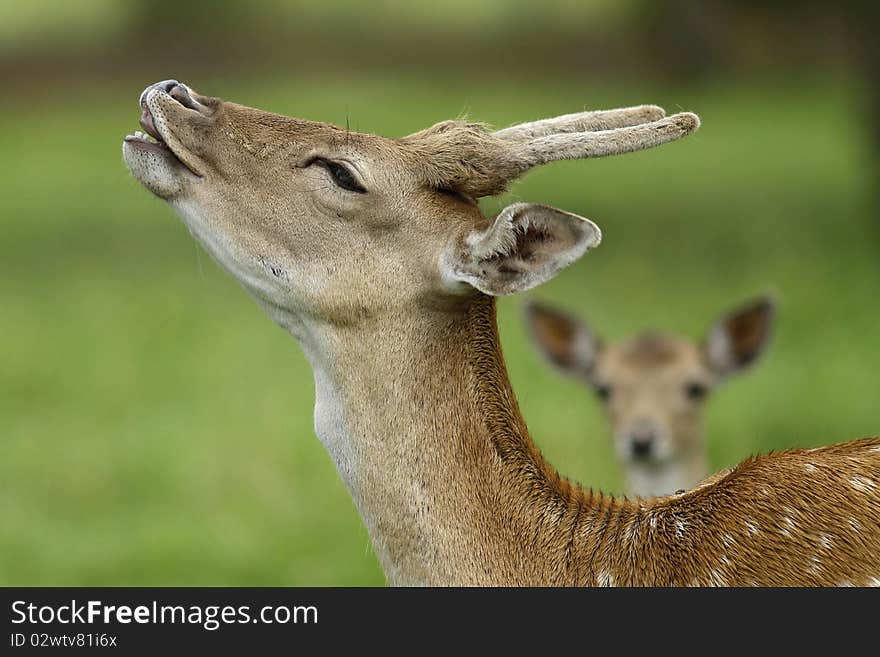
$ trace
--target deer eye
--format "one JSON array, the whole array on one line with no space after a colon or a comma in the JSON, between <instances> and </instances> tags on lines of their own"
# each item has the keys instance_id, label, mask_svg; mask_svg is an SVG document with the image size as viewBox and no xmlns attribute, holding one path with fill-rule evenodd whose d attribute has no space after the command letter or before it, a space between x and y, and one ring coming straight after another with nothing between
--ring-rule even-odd
<instances>
[{"instance_id":1,"label":"deer eye","mask_svg":"<svg viewBox=\"0 0 880 657\"><path fill-rule=\"evenodd\" d=\"M349 191L357 193L365 193L366 189L359 183L348 167L335 161L318 159L314 162L325 168L338 186Z\"/></svg>"},{"instance_id":2,"label":"deer eye","mask_svg":"<svg viewBox=\"0 0 880 657\"><path fill-rule=\"evenodd\" d=\"M597 385L595 388L595 392L598 398L603 401L606 401L610 398L612 390L610 386L606 385Z\"/></svg>"},{"instance_id":3,"label":"deer eye","mask_svg":"<svg viewBox=\"0 0 880 657\"><path fill-rule=\"evenodd\" d=\"M688 399L696 401L703 399L707 393L707 388L704 384L697 382L691 382L685 385L685 393Z\"/></svg>"}]
</instances>

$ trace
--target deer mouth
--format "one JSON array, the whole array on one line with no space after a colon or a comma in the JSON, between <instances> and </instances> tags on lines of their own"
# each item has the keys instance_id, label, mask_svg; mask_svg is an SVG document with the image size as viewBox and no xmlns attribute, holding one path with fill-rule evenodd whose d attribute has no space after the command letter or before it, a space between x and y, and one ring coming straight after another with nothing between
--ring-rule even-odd
<instances>
[{"instance_id":1,"label":"deer mouth","mask_svg":"<svg viewBox=\"0 0 880 657\"><path fill-rule=\"evenodd\" d=\"M148 100L150 87L141 94L139 101L141 112L139 123L143 127L144 132L138 130L124 138L124 142L139 151L155 153L164 156L196 176L201 177L200 173L193 168L187 161L187 155L177 140L171 134L163 135L163 131L158 127ZM172 99L189 109L197 109L197 105L190 95L188 89L182 85L178 85L164 93ZM168 133L169 129L165 125L164 132Z\"/></svg>"},{"instance_id":2,"label":"deer mouth","mask_svg":"<svg viewBox=\"0 0 880 657\"><path fill-rule=\"evenodd\" d=\"M135 133L127 135L124 140L127 143L131 144L136 148L143 150L169 154L176 159L183 165L183 162L179 160L164 141L159 138L153 138L147 133L139 131L135 131Z\"/></svg>"}]
</instances>

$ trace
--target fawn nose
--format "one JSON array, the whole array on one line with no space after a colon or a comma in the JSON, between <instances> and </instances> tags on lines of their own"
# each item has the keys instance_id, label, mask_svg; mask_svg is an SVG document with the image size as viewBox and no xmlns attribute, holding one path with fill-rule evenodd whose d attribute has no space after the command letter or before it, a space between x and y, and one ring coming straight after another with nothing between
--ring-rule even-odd
<instances>
[{"instance_id":1,"label":"fawn nose","mask_svg":"<svg viewBox=\"0 0 880 657\"><path fill-rule=\"evenodd\" d=\"M630 446L632 454L635 458L644 459L650 457L653 450L654 440L654 433L650 430L641 430L630 435Z\"/></svg>"}]
</instances>

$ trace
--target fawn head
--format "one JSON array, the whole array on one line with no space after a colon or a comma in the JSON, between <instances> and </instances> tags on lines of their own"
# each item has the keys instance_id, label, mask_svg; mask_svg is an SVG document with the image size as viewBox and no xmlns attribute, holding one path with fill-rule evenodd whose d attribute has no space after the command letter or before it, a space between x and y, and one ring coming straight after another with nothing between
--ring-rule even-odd
<instances>
[{"instance_id":1,"label":"fawn head","mask_svg":"<svg viewBox=\"0 0 880 657\"><path fill-rule=\"evenodd\" d=\"M134 176L154 194L169 202L183 217L191 232L258 300L277 321L287 323L290 315L345 327L410 307L436 307L477 290L492 295L509 294L538 285L600 242L600 230L587 219L542 205L517 203L486 219L475 200L502 192L510 182L533 167L554 160L593 157L638 150L676 139L697 129L700 120L689 112L668 117L656 106L569 115L492 132L479 124L450 120L400 139L351 132L328 124L283 116L206 96L172 79L148 86L140 96L141 124L153 139L141 133L127 136L123 146L124 160Z\"/></svg>"},{"instance_id":2,"label":"fawn head","mask_svg":"<svg viewBox=\"0 0 880 657\"><path fill-rule=\"evenodd\" d=\"M701 412L708 395L725 378L747 368L759 358L770 338L775 307L768 298L759 298L721 318L701 343L650 333L620 342L604 343L588 325L571 315L538 303L528 304L526 311L527 324L540 352L561 372L587 382L594 390L609 417L617 456L625 464L660 465L674 461L703 448Z\"/></svg>"}]
</instances>

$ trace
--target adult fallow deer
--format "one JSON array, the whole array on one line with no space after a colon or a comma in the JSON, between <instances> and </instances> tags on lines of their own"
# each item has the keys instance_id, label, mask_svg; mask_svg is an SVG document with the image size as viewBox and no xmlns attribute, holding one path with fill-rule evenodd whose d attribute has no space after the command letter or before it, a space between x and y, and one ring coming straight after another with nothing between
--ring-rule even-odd
<instances>
[{"instance_id":1,"label":"adult fallow deer","mask_svg":"<svg viewBox=\"0 0 880 657\"><path fill-rule=\"evenodd\" d=\"M667 116L653 106L575 114L491 132L475 124L450 120L399 140L352 133L326 124L285 117L199 94L172 79L149 86L140 96L141 124L156 142L138 135L127 136L122 149L129 169L151 192L171 203L203 246L242 283L271 317L299 340L315 372L315 426L359 508L389 582L394 584L529 585L602 584L875 584L880 570L880 439L751 459L684 495L641 502L610 498L565 481L540 455L523 423L505 371L495 321L495 296L522 291L544 282L600 242L600 231L591 221L541 205L515 203L488 220L473 199L501 192L509 182L535 166L556 160L594 157L638 150L680 138L699 127L695 114Z\"/></svg>"}]
</instances>

